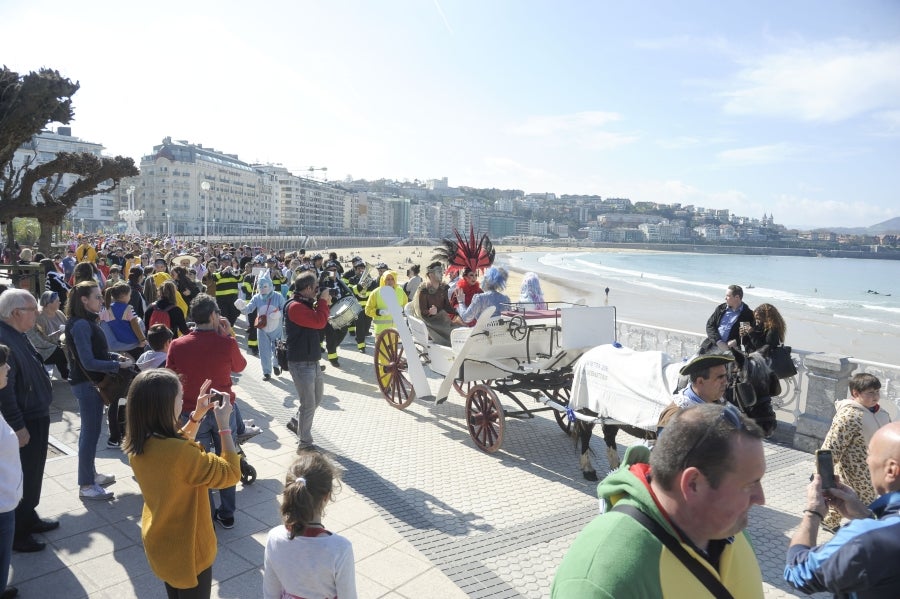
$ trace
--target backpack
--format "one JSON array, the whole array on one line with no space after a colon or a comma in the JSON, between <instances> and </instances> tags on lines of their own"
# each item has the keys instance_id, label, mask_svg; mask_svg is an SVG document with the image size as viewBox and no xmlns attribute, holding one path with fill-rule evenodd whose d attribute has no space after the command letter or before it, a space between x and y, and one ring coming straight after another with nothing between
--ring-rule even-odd
<instances>
[{"instance_id":1,"label":"backpack","mask_svg":"<svg viewBox=\"0 0 900 599\"><path fill-rule=\"evenodd\" d=\"M172 330L171 320L169 312L178 306L172 305L164 309L159 308L157 303L154 303L152 312L149 320L146 326L148 330L155 324L162 324L171 330Z\"/></svg>"}]
</instances>

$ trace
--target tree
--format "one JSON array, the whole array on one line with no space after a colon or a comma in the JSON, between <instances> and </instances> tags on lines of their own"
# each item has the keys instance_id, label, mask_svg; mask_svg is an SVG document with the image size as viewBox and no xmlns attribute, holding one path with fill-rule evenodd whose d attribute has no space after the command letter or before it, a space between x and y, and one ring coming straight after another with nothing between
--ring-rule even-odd
<instances>
[{"instance_id":1,"label":"tree","mask_svg":"<svg viewBox=\"0 0 900 599\"><path fill-rule=\"evenodd\" d=\"M39 165L37 151L17 167L13 162L16 150L27 146L46 125L53 122L68 124L74 116L70 97L79 89L79 84L62 77L57 70L45 69L22 76L4 66L0 72L0 226L5 225L8 242L14 241L13 219L17 217L36 217L41 225L39 247L42 252L49 254L52 228L60 225L66 213L83 197L113 191L123 177L136 176L139 172L132 159L119 156L114 158L98 157L88 153L73 153L61 152L51 161ZM78 179L60 194L63 177L66 173L77 175Z\"/></svg>"}]
</instances>

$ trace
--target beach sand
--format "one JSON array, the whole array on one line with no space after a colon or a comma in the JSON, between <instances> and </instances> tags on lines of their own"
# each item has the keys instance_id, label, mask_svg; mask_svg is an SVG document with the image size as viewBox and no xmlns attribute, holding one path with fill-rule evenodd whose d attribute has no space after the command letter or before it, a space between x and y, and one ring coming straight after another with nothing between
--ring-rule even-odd
<instances>
[{"instance_id":1,"label":"beach sand","mask_svg":"<svg viewBox=\"0 0 900 599\"><path fill-rule=\"evenodd\" d=\"M786 345L792 346L795 351L820 352L888 364L898 364L895 335L890 332L836 319L812 318L800 309L778 306L788 325ZM722 281L722 298L707 299L651 293L645 288L616 281L611 287L607 304L615 306L618 320L704 335L706 322L718 303L723 302L726 286L734 281ZM434 246L402 246L329 250L343 257L342 263L347 264L353 256L361 256L370 266L383 261L398 272L401 284L407 280L406 271L413 264L419 264L423 271L432 260ZM582 303L593 306L605 305L606 299L603 294L589 289L566 272L559 276L540 274L541 285L546 301ZM571 251L564 248L495 245L497 256L494 264L506 268L510 274L506 292L512 301L517 301L525 271L515 269L515 255L522 252L558 252ZM745 302L753 308L767 299L754 297L752 288L745 291ZM591 281L593 289L604 283L597 275L587 272L584 277L595 277ZM581 250L577 251L616 252L621 250L611 249Z\"/></svg>"}]
</instances>

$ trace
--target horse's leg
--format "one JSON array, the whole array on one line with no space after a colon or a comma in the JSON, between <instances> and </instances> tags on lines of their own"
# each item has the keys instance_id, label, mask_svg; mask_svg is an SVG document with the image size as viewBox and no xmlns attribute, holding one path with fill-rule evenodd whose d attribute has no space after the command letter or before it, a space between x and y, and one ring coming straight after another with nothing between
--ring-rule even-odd
<instances>
[{"instance_id":1,"label":"horse's leg","mask_svg":"<svg viewBox=\"0 0 900 599\"><path fill-rule=\"evenodd\" d=\"M607 458L610 470L614 470L618 468L620 464L620 460L618 455L617 448L616 437L619 430L619 427L615 425L604 425L602 427L602 432L606 448Z\"/></svg>"},{"instance_id":2,"label":"horse's leg","mask_svg":"<svg viewBox=\"0 0 900 599\"><path fill-rule=\"evenodd\" d=\"M589 454L590 448L590 441L593 431L594 425L580 420L575 421L575 428L574 432L578 435L577 439L581 446L580 465L584 479L591 481L597 481L598 479L596 471L591 462Z\"/></svg>"}]
</instances>

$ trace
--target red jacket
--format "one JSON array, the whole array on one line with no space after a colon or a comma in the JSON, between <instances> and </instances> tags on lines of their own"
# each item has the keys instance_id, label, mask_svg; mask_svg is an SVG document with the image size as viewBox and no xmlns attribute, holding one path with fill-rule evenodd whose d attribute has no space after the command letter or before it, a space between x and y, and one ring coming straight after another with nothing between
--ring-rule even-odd
<instances>
[{"instance_id":1,"label":"red jacket","mask_svg":"<svg viewBox=\"0 0 900 599\"><path fill-rule=\"evenodd\" d=\"M195 408L201 385L207 378L212 380L212 388L229 394L233 403L236 395L232 392L231 372L243 372L247 363L234 338L230 336L223 336L212 330L196 330L172 341L167 358L167 367L179 374L183 385L183 412L189 412Z\"/></svg>"}]
</instances>

